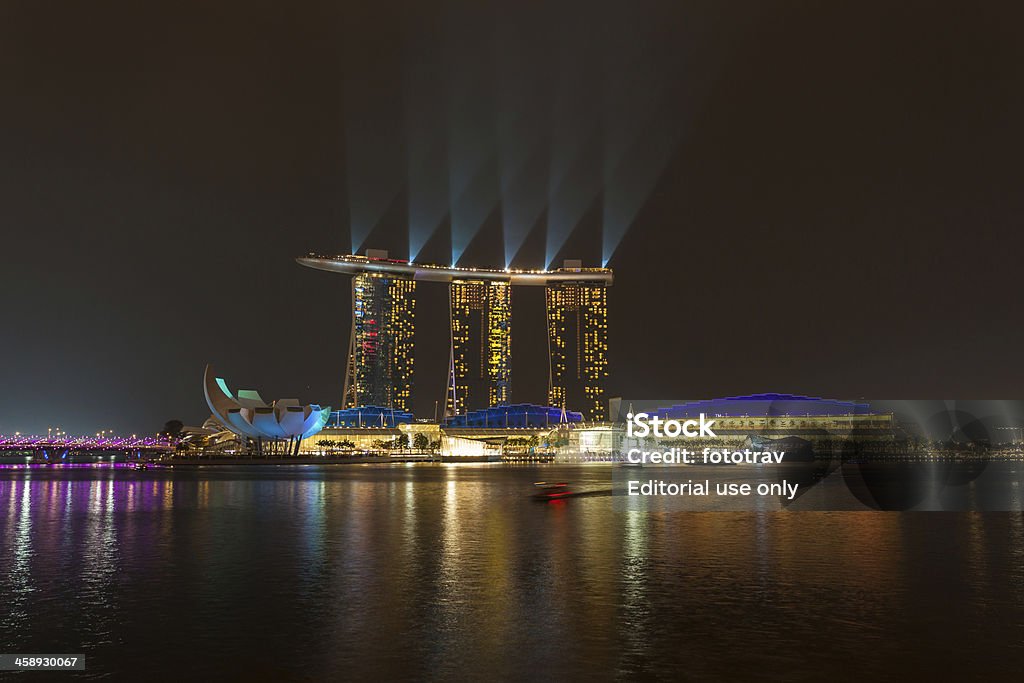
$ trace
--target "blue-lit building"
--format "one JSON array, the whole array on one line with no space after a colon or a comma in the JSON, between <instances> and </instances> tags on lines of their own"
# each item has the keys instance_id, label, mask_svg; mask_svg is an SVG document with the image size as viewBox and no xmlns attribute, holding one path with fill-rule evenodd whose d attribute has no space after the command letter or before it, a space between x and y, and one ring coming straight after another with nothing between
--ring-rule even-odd
<instances>
[{"instance_id":1,"label":"blue-lit building","mask_svg":"<svg viewBox=\"0 0 1024 683\"><path fill-rule=\"evenodd\" d=\"M745 396L729 397L694 401L659 409L653 413L665 419L695 418L701 413L710 416L737 417L826 416L849 415L867 415L872 413L869 404L788 394L766 393Z\"/></svg>"},{"instance_id":2,"label":"blue-lit building","mask_svg":"<svg viewBox=\"0 0 1024 683\"><path fill-rule=\"evenodd\" d=\"M530 404L516 404L492 407L473 411L465 414L449 417L444 424L448 427L501 428L539 428L558 425L562 423L580 423L584 419L581 413L548 406L541 406Z\"/></svg>"},{"instance_id":3,"label":"blue-lit building","mask_svg":"<svg viewBox=\"0 0 1024 683\"><path fill-rule=\"evenodd\" d=\"M384 406L362 406L332 411L326 425L327 428L355 427L378 427L393 428L400 424L408 424L414 422L414 417L412 413L385 407Z\"/></svg>"}]
</instances>

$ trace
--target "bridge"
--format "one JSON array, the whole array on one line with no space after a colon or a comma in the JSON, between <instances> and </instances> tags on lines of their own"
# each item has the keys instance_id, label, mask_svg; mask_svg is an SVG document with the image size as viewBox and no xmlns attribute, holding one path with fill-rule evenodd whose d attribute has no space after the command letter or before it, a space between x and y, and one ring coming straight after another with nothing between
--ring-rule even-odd
<instances>
[{"instance_id":1,"label":"bridge","mask_svg":"<svg viewBox=\"0 0 1024 683\"><path fill-rule=\"evenodd\" d=\"M8 458L21 455L37 460L53 462L65 461L76 456L114 456L121 455L134 458L151 457L172 453L176 444L175 440L167 436L127 437L118 436L74 437L69 436L5 435L0 434L0 457Z\"/></svg>"}]
</instances>

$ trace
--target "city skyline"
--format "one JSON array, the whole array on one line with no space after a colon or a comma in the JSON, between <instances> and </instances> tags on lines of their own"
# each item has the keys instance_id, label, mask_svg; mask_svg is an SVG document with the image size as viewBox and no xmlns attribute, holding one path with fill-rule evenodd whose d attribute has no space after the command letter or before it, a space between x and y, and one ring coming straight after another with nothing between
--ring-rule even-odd
<instances>
[{"instance_id":1,"label":"city skyline","mask_svg":"<svg viewBox=\"0 0 1024 683\"><path fill-rule=\"evenodd\" d=\"M1008 34L1021 9L1000 4L966 14L941 1L929 13L887 3L588 6L583 23L572 3L461 8L426 2L392 8L315 5L280 12L268 6L237 3L216 16L151 7L94 6L70 9L58 21L38 6L23 6L1 30L9 56L0 65L9 93L3 112L0 202L9 241L3 255L7 331L0 432L43 432L55 422L74 432L154 433L170 418L196 423L206 416L193 388L206 362L282 394L336 403L350 321L336 313L352 303L332 277L296 268L290 257L311 250L346 253L358 242L426 262L541 268L568 256L599 266L614 243L608 264L621 277L609 307L611 394L655 397L736 395L761 391L847 396L1015 396L1024 379L1014 341L1024 330L1016 309L1020 192L1021 45ZM545 339L513 335L514 393L533 403L546 403ZM525 327L544 326L543 292L524 289L514 295ZM422 289L416 320L447 317L447 293ZM448 367L415 369L431 404L445 384ZM447 354L447 329L435 335L419 323L418 351ZM668 311L703 299L701 329ZM683 359L651 368L652 361L674 354Z\"/></svg>"},{"instance_id":2,"label":"city skyline","mask_svg":"<svg viewBox=\"0 0 1024 683\"><path fill-rule=\"evenodd\" d=\"M399 681L824 681L1017 680L1024 656L1024 409L1020 303L1024 164L1024 4L1009 2L774 1L437 0L258 2L53 2L4 2L0 33L0 204L3 337L0 371L0 591L0 671L69 671L104 680Z\"/></svg>"}]
</instances>

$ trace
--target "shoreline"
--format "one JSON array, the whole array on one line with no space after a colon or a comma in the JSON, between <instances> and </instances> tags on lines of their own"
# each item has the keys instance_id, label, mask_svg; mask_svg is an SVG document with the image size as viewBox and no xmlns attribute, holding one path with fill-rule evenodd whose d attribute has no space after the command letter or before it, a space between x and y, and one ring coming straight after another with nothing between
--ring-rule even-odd
<instances>
[{"instance_id":1,"label":"shoreline","mask_svg":"<svg viewBox=\"0 0 1024 683\"><path fill-rule=\"evenodd\" d=\"M328 465L406 464L425 463L447 464L458 463L483 463L540 464L552 462L552 458L504 459L494 456L368 456L323 456L301 457L290 456L270 457L228 457L165 459L156 458L122 459L106 456L92 456L76 457L58 461L21 457L0 457L0 467L8 469L32 468L51 469L93 467L115 467L119 469L189 469L211 467L305 466Z\"/></svg>"}]
</instances>

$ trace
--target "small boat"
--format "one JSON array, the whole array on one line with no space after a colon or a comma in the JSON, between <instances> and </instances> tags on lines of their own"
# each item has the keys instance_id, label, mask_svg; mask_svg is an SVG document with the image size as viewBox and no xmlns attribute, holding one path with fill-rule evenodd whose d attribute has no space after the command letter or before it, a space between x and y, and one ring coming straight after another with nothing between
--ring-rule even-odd
<instances>
[{"instance_id":1,"label":"small boat","mask_svg":"<svg viewBox=\"0 0 1024 683\"><path fill-rule=\"evenodd\" d=\"M147 470L149 467L148 463L142 462L138 462L134 464L134 469L139 470Z\"/></svg>"},{"instance_id":2,"label":"small boat","mask_svg":"<svg viewBox=\"0 0 1024 683\"><path fill-rule=\"evenodd\" d=\"M533 495L534 499L543 501L564 498L572 494L567 483L563 482L535 482L534 486L538 489Z\"/></svg>"},{"instance_id":3,"label":"small boat","mask_svg":"<svg viewBox=\"0 0 1024 683\"><path fill-rule=\"evenodd\" d=\"M535 500L544 502L572 498L611 495L613 490L601 490L573 491L569 488L569 484L564 482L536 482L535 485L539 489L531 496Z\"/></svg>"}]
</instances>

